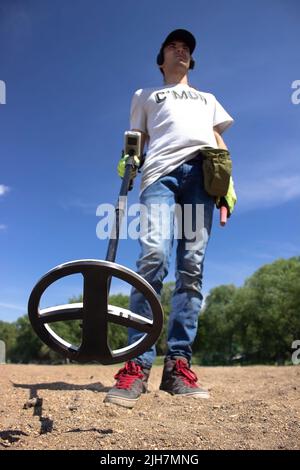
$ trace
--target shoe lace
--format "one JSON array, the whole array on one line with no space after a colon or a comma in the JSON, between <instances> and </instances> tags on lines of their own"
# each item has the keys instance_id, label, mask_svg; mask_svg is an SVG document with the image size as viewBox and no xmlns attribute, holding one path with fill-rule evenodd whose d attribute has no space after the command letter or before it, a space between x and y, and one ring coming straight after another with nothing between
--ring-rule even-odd
<instances>
[{"instance_id":1,"label":"shoe lace","mask_svg":"<svg viewBox=\"0 0 300 470\"><path fill-rule=\"evenodd\" d=\"M198 379L195 373L191 370L186 362L180 359L176 359L175 369L175 373L180 376L185 384L186 385L193 388L197 388L198 387L196 383Z\"/></svg>"},{"instance_id":2,"label":"shoe lace","mask_svg":"<svg viewBox=\"0 0 300 470\"><path fill-rule=\"evenodd\" d=\"M144 375L142 371L142 368L137 364L131 361L130 361L126 363L124 367L120 369L116 375L113 377L117 380L116 387L120 389L129 389L134 381L137 379L143 379Z\"/></svg>"}]
</instances>

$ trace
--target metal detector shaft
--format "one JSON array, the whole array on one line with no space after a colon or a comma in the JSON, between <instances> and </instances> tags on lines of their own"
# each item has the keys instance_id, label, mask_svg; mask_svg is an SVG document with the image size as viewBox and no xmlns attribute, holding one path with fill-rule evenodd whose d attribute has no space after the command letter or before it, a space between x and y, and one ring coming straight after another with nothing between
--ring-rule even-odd
<instances>
[{"instance_id":1,"label":"metal detector shaft","mask_svg":"<svg viewBox=\"0 0 300 470\"><path fill-rule=\"evenodd\" d=\"M116 255L119 239L120 230L124 214L126 207L127 197L131 181L131 171L134 166L134 157L132 154L127 160L125 168L125 173L123 179L116 206L115 207L115 211L114 222L109 241L106 257L106 261L115 262ZM111 281L111 277L108 282L108 293L109 293Z\"/></svg>"}]
</instances>

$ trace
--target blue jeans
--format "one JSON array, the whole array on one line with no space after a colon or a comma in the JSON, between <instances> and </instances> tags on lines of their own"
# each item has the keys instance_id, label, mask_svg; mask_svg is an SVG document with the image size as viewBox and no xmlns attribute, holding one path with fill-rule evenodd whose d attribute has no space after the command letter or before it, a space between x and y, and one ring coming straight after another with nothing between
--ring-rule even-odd
<instances>
[{"instance_id":1,"label":"blue jeans","mask_svg":"<svg viewBox=\"0 0 300 470\"><path fill-rule=\"evenodd\" d=\"M197 332L198 320L203 298L201 294L204 257L211 230L214 206L214 199L205 192L203 180L202 161L200 155L182 164L170 173L161 177L145 189L141 195L140 202L147 210L140 212L140 235L139 240L141 251L137 264L137 272L150 283L160 297L164 279L168 272L171 252L174 240L174 223L177 219L177 232L175 233L177 241L176 264L176 282L172 297L172 307L169 318L167 340L167 357L182 356L191 361L192 351L192 345ZM152 317L148 303L140 292L132 288L130 298L130 310L148 318ZM144 367L150 368L156 356L156 349L154 344L149 350L133 360ZM135 342L145 334L129 327L128 332L128 345Z\"/></svg>"}]
</instances>

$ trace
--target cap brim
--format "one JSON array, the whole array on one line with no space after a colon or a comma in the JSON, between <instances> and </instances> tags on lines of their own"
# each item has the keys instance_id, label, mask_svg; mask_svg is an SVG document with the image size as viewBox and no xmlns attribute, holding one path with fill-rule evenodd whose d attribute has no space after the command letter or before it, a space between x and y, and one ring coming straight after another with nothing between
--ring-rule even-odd
<instances>
[{"instance_id":1,"label":"cap brim","mask_svg":"<svg viewBox=\"0 0 300 470\"><path fill-rule=\"evenodd\" d=\"M179 29L170 33L165 40L162 46L162 49L167 45L172 42L178 40L183 42L188 46L190 50L190 54L192 54L196 46L196 41L194 37L189 31L181 29Z\"/></svg>"}]
</instances>

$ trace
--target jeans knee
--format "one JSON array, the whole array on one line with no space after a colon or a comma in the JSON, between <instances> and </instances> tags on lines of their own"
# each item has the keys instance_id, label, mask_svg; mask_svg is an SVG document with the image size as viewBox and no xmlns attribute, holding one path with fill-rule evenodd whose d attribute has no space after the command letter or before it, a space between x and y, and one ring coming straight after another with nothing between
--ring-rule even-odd
<instances>
[{"instance_id":1,"label":"jeans knee","mask_svg":"<svg viewBox=\"0 0 300 470\"><path fill-rule=\"evenodd\" d=\"M148 251L140 257L137 263L138 273L144 277L148 282L154 282L155 279L162 282L166 275L168 271L169 257L165 250L160 247Z\"/></svg>"},{"instance_id":2,"label":"jeans knee","mask_svg":"<svg viewBox=\"0 0 300 470\"><path fill-rule=\"evenodd\" d=\"M184 290L188 290L196 292L201 294L202 286L203 268L203 264L201 263L196 264L192 263L185 263L177 268L176 277L176 287L178 291Z\"/></svg>"}]
</instances>

